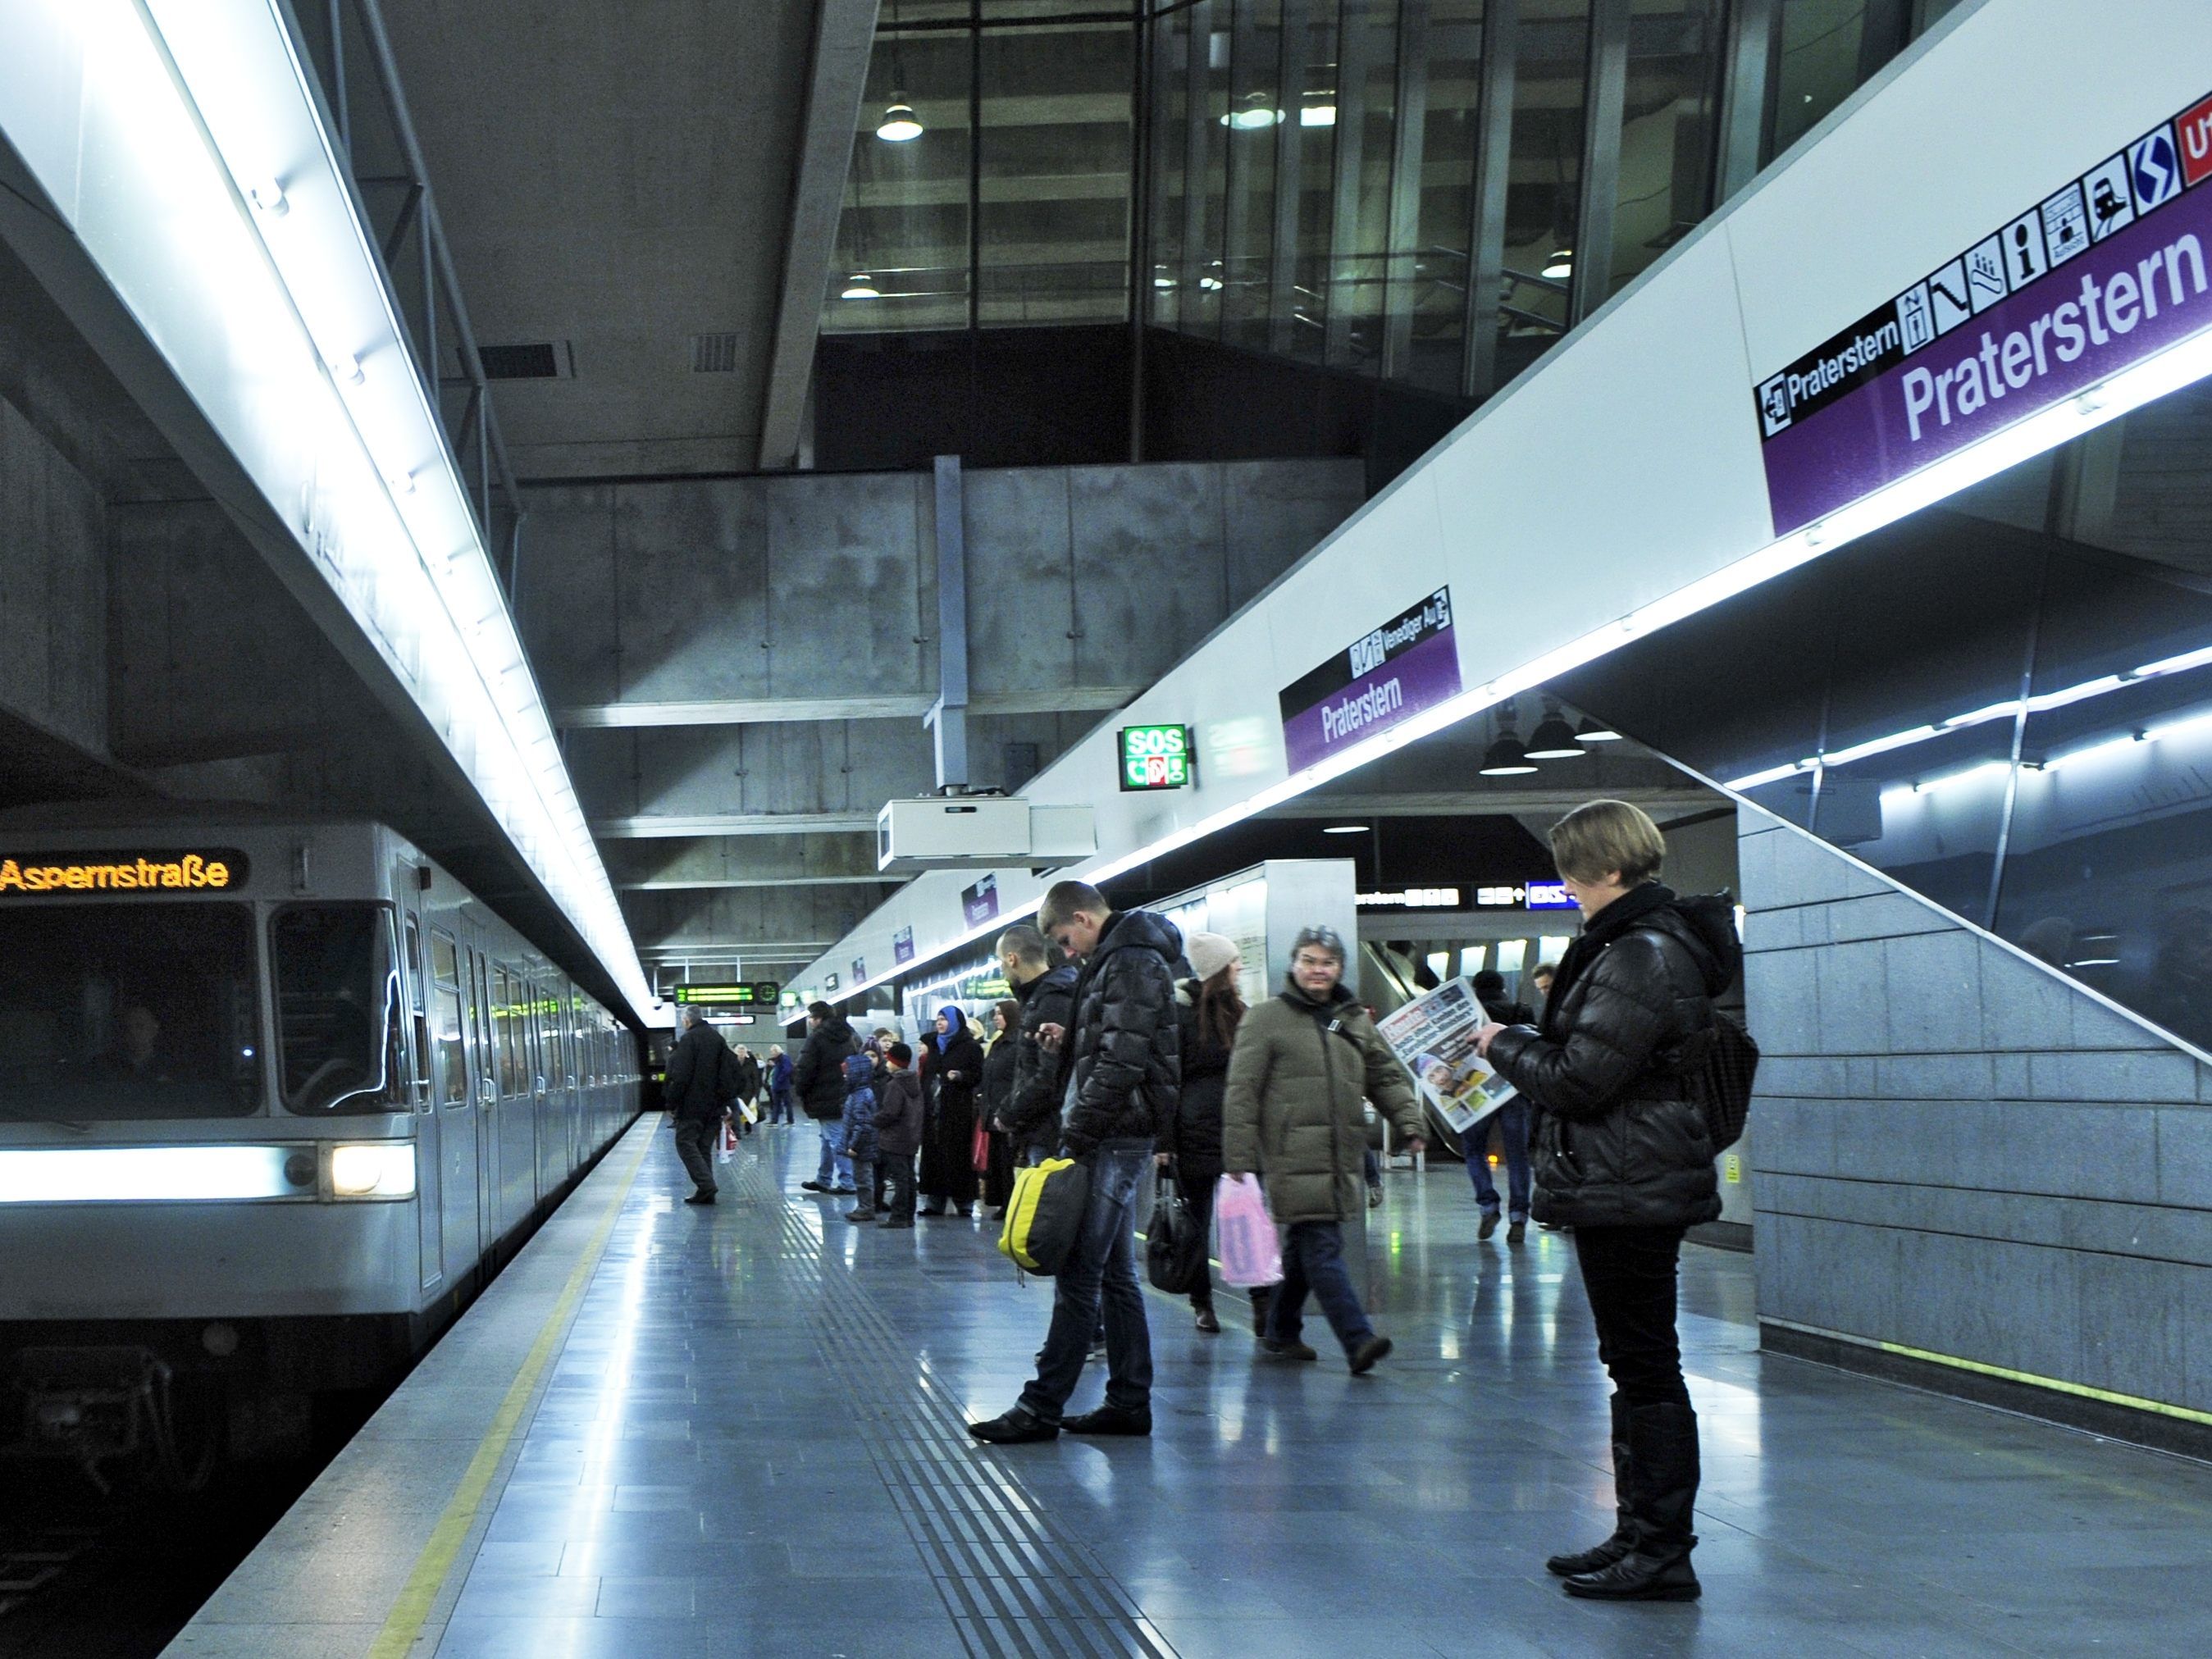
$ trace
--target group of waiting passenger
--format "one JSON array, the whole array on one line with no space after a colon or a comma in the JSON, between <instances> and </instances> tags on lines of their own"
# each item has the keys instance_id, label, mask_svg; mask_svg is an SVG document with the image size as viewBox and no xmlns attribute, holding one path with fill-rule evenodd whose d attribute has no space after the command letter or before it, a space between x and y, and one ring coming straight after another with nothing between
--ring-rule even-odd
<instances>
[{"instance_id":1,"label":"group of waiting passenger","mask_svg":"<svg viewBox=\"0 0 2212 1659\"><path fill-rule=\"evenodd\" d=\"M1050 1328L1018 1403L969 1431L995 1445L1150 1433L1152 1357L1133 1244L1139 1183L1156 1166L1170 1172L1197 1229L1208 1225L1221 1177L1257 1177L1281 1237L1281 1281L1252 1295L1261 1351L1282 1361L1316 1359L1302 1336L1304 1303L1316 1298L1357 1376L1392 1351L1370 1322L1344 1261L1342 1228L1364 1205L1367 1103L1393 1122L1407 1150L1421 1152L1426 1130L1413 1087L1348 988L1346 943L1324 926L1300 933L1279 994L1248 1009L1234 941L1203 932L1185 941L1170 921L1142 908L1117 912L1094 887L1065 881L1046 893L1036 926L1008 928L997 950L1014 997L996 1007L988 1050L955 1006L941 1012L921 1066L896 1039L869 1047L827 1004L815 1003L793 1082L803 1109L824 1126L822 1170L809 1189L855 1194L854 1219L910 1227L916 1176L930 1212L965 1212L974 1196L979 1136L1004 1136L1010 1159L1076 1158L1090 1171L1080 1229L1056 1281ZM1509 1170L1510 1243L1528 1217L1571 1232L1603 1362L1613 1381L1610 1437L1618 1524L1598 1546L1547 1561L1572 1595L1685 1601L1701 1593L1690 1562L1698 1467L1697 1420L1684 1383L1674 1322L1678 1255L1686 1229L1719 1216L1713 1145L1687 1078L1690 1056L1717 1029L1712 1001L1736 976L1741 954L1724 897L1680 898L1657 881L1665 844L1652 820L1631 804L1596 800L1553 828L1553 858L1584 921L1534 1010L1504 1001L1503 981L1484 976L1479 1050L1518 1092L1500 1129ZM1064 1413L1103 1325L1107 1376L1103 1404L1079 1415ZM1501 1208L1479 1150L1469 1148L1487 1240ZM1199 1329L1218 1331L1210 1285L1192 1293ZM711 1202L713 1175L686 1154L687 1166ZM842 1182L839 1148L855 1161Z\"/></svg>"}]
</instances>

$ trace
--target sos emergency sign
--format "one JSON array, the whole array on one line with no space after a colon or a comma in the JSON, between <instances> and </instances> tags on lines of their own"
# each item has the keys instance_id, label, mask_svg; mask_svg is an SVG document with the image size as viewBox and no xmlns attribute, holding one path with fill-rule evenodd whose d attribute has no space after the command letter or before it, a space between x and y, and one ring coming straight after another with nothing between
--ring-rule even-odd
<instances>
[{"instance_id":1,"label":"sos emergency sign","mask_svg":"<svg viewBox=\"0 0 2212 1659\"><path fill-rule=\"evenodd\" d=\"M1191 783L1192 729L1184 725L1146 725L1120 729L1120 787L1125 792L1183 788Z\"/></svg>"}]
</instances>

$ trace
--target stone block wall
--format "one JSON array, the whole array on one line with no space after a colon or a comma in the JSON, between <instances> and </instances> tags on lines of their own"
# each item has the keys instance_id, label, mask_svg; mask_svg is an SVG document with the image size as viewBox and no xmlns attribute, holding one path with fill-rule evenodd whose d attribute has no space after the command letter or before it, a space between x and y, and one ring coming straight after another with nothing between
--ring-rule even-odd
<instances>
[{"instance_id":1,"label":"stone block wall","mask_svg":"<svg viewBox=\"0 0 2212 1659\"><path fill-rule=\"evenodd\" d=\"M1746 805L1739 826L1749 1014L1765 1054L1753 1117L1758 1150L1756 1249L1759 1314L1769 1345L1856 1363L1854 1356L1914 1359L1944 1374L2024 1389L2006 1401L2079 1419L2082 1405L2145 1414L2148 1422L2212 1427L2212 1067L2077 986L1791 827Z\"/></svg>"}]
</instances>

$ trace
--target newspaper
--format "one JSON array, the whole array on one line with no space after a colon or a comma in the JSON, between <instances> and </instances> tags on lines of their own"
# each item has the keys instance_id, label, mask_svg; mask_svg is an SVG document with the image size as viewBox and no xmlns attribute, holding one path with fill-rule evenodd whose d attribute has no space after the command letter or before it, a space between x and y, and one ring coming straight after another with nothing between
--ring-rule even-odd
<instances>
[{"instance_id":1,"label":"newspaper","mask_svg":"<svg viewBox=\"0 0 2212 1659\"><path fill-rule=\"evenodd\" d=\"M1515 1089L1474 1053L1474 1035L1489 1019L1468 979L1459 977L1423 994L1377 1022L1380 1034L1412 1074L1426 1101L1456 1134L1463 1134L1511 1098Z\"/></svg>"}]
</instances>

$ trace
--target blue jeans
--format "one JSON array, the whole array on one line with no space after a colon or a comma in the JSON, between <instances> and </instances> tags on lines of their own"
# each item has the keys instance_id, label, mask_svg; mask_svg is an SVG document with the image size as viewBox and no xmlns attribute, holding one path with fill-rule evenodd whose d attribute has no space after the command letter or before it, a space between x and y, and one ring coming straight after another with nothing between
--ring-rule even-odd
<instances>
[{"instance_id":1,"label":"blue jeans","mask_svg":"<svg viewBox=\"0 0 2212 1659\"><path fill-rule=\"evenodd\" d=\"M1347 1354L1375 1334L1352 1283L1343 1254L1340 1224L1333 1222L1292 1222L1285 1230L1282 1279L1271 1297L1265 1340L1278 1346L1298 1342L1300 1338L1303 1309L1310 1291L1313 1295Z\"/></svg>"},{"instance_id":2,"label":"blue jeans","mask_svg":"<svg viewBox=\"0 0 2212 1659\"><path fill-rule=\"evenodd\" d=\"M853 1179L858 1193L858 1208L864 1211L873 1209L878 1145L872 1119L863 1124L844 1123L845 1139Z\"/></svg>"},{"instance_id":3,"label":"blue jeans","mask_svg":"<svg viewBox=\"0 0 2212 1659\"><path fill-rule=\"evenodd\" d=\"M1043 1422L1056 1425L1081 1375L1103 1305L1109 1372L1105 1403L1131 1412L1148 1412L1152 1369L1145 1302L1135 1265L1133 1230L1137 1184L1151 1172L1152 1147L1150 1141L1116 1140L1103 1143L1091 1158L1091 1185L1080 1231L1068 1261L1056 1280L1051 1325L1037 1361L1036 1377L1024 1389L1019 1407Z\"/></svg>"},{"instance_id":4,"label":"blue jeans","mask_svg":"<svg viewBox=\"0 0 2212 1659\"><path fill-rule=\"evenodd\" d=\"M1528 1142L1530 1109L1527 1102L1516 1095L1494 1115L1503 1147L1509 1178L1510 1220L1524 1222L1528 1216L1533 1187ZM1487 1120L1472 1130L1467 1145L1468 1172L1479 1205L1484 1214L1495 1215L1500 1211L1500 1200L1493 1182L1486 1153L1491 1122Z\"/></svg>"},{"instance_id":5,"label":"blue jeans","mask_svg":"<svg viewBox=\"0 0 2212 1659\"><path fill-rule=\"evenodd\" d=\"M818 1125L821 1139L821 1155L816 1179L823 1188L853 1186L853 1163L847 1154L845 1125L841 1118L819 1121Z\"/></svg>"}]
</instances>

